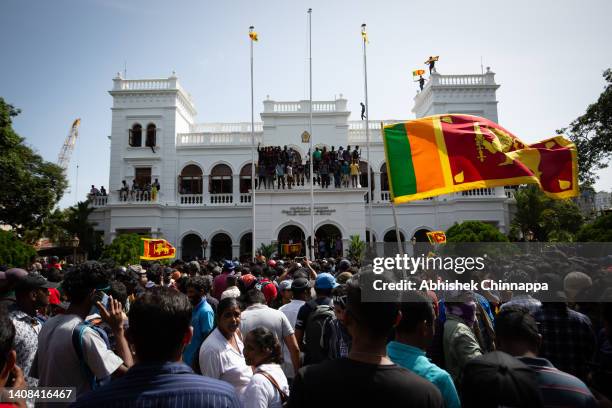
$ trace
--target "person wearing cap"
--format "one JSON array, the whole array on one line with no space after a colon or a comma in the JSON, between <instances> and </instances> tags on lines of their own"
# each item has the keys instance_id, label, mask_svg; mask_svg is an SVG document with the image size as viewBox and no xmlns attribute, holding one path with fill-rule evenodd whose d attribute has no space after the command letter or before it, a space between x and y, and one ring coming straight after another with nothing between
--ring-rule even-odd
<instances>
[{"instance_id":1,"label":"person wearing cap","mask_svg":"<svg viewBox=\"0 0 612 408\"><path fill-rule=\"evenodd\" d=\"M221 296L223 292L227 289L227 276L234 273L235 265L232 260L226 260L223 264L223 268L222 273L214 278L213 285L213 295L217 300L221 300Z\"/></svg>"},{"instance_id":2,"label":"person wearing cap","mask_svg":"<svg viewBox=\"0 0 612 408\"><path fill-rule=\"evenodd\" d=\"M55 288L57 285L47 281L43 276L37 273L30 273L20 278L15 288L16 302L10 309L9 316L15 326L16 332L14 343L14 348L17 354L17 365L23 369L26 380L29 386L37 386L38 382L37 379L30 377L31 367L38 348L38 336L42 328L42 322L37 313L37 309L46 308L49 304L49 288Z\"/></svg>"},{"instance_id":3,"label":"person wearing cap","mask_svg":"<svg viewBox=\"0 0 612 408\"><path fill-rule=\"evenodd\" d=\"M332 311L332 300L331 295L334 288L338 286L334 276L328 273L322 273L316 276L314 287L316 298L306 303L299 309L295 325L296 337L301 349L304 353L304 364L311 364L319 362L315 356L313 350L309 350L305 343L305 335L310 315L321 306L327 307Z\"/></svg>"},{"instance_id":4,"label":"person wearing cap","mask_svg":"<svg viewBox=\"0 0 612 408\"><path fill-rule=\"evenodd\" d=\"M279 308L291 302L292 298L292 294L291 290L292 280L290 279L280 281L279 286L280 298L278 298L280 302L279 303L278 308Z\"/></svg>"},{"instance_id":5,"label":"person wearing cap","mask_svg":"<svg viewBox=\"0 0 612 408\"><path fill-rule=\"evenodd\" d=\"M514 306L505 308L497 315L495 328L496 340L499 349L517 358L537 373L537 381L545 406L569 406L579 408L593 407L597 406L597 401L587 386L579 379L554 367L552 363L544 358L538 357L538 353L541 343L542 337L539 333L537 323L529 313L528 309Z\"/></svg>"}]
</instances>

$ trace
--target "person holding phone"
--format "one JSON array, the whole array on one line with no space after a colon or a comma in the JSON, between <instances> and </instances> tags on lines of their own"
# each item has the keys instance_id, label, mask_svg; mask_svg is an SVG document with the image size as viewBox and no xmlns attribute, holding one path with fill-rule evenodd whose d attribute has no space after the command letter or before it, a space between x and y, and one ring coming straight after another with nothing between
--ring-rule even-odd
<instances>
[{"instance_id":1,"label":"person holding phone","mask_svg":"<svg viewBox=\"0 0 612 408\"><path fill-rule=\"evenodd\" d=\"M99 380L110 377L121 377L134 363L125 335L122 307L119 301L108 295L107 308L101 302L105 297L105 290L109 290L110 274L99 262L91 261L78 265L65 275L62 287L69 299L70 305L65 314L53 317L44 324L40 333L38 350L30 372L30 376L39 378L39 387L76 387L76 395L78 396L98 386ZM85 318L92 313L95 305L101 317L111 328L115 338L117 354L112 351L101 333L92 326L85 323Z\"/></svg>"}]
</instances>

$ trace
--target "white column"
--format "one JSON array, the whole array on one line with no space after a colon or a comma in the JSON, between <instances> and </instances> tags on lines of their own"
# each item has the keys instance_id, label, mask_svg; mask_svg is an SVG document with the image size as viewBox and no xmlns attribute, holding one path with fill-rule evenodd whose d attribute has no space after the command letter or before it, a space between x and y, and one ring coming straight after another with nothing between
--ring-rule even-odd
<instances>
[{"instance_id":1,"label":"white column","mask_svg":"<svg viewBox=\"0 0 612 408\"><path fill-rule=\"evenodd\" d=\"M203 175L203 181L202 179L203 187L203 203L206 205L210 204L209 180L210 176L208 175Z\"/></svg>"},{"instance_id":2,"label":"white column","mask_svg":"<svg viewBox=\"0 0 612 408\"><path fill-rule=\"evenodd\" d=\"M239 258L240 252L240 244L238 243L233 243L232 246L232 258Z\"/></svg>"},{"instance_id":3,"label":"white column","mask_svg":"<svg viewBox=\"0 0 612 408\"><path fill-rule=\"evenodd\" d=\"M233 203L239 203L240 201L240 178L239 174L234 174L232 175L233 183Z\"/></svg>"},{"instance_id":4,"label":"white column","mask_svg":"<svg viewBox=\"0 0 612 408\"><path fill-rule=\"evenodd\" d=\"M373 179L374 185L374 197L373 202L380 202L381 200L381 185L380 181L381 181L380 177L381 173L376 171L373 173L374 177L374 181Z\"/></svg>"}]
</instances>

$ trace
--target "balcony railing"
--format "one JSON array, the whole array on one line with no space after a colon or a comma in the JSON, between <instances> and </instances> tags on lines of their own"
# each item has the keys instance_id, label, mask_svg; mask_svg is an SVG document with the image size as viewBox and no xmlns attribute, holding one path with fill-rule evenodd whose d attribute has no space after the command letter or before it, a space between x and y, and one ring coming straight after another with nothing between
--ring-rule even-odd
<instances>
[{"instance_id":1,"label":"balcony railing","mask_svg":"<svg viewBox=\"0 0 612 408\"><path fill-rule=\"evenodd\" d=\"M191 206L202 205L204 201L204 197L203 194L179 194L180 200L180 204L183 205Z\"/></svg>"},{"instance_id":2,"label":"balcony railing","mask_svg":"<svg viewBox=\"0 0 612 408\"><path fill-rule=\"evenodd\" d=\"M470 197L491 196L495 196L495 189L493 188L482 188L478 189L463 191L459 194L464 197Z\"/></svg>"},{"instance_id":3,"label":"balcony railing","mask_svg":"<svg viewBox=\"0 0 612 408\"><path fill-rule=\"evenodd\" d=\"M210 194L210 204L213 205L221 205L232 204L233 202L233 194L231 193L223 193L221 194Z\"/></svg>"},{"instance_id":4,"label":"balcony railing","mask_svg":"<svg viewBox=\"0 0 612 408\"><path fill-rule=\"evenodd\" d=\"M93 196L91 197L90 198L92 207L97 208L106 206L108 202L108 196Z\"/></svg>"},{"instance_id":5,"label":"balcony railing","mask_svg":"<svg viewBox=\"0 0 612 408\"><path fill-rule=\"evenodd\" d=\"M183 133L177 134L177 146L215 146L230 145L251 146L252 142L252 137L250 132L234 133L224 133L220 132L216 133L202 133ZM255 134L255 144L261 143L263 139L263 134L260 132Z\"/></svg>"},{"instance_id":6,"label":"balcony railing","mask_svg":"<svg viewBox=\"0 0 612 408\"><path fill-rule=\"evenodd\" d=\"M240 204L250 204L252 201L252 197L251 193L240 193Z\"/></svg>"}]
</instances>

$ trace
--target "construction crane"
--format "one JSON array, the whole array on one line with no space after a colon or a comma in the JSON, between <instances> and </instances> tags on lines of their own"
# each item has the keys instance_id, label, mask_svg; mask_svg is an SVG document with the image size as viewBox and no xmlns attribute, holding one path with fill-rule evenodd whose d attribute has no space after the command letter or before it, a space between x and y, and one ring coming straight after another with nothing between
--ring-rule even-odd
<instances>
[{"instance_id":1,"label":"construction crane","mask_svg":"<svg viewBox=\"0 0 612 408\"><path fill-rule=\"evenodd\" d=\"M69 166L72 153L74 149L78 135L78 130L80 123L81 119L77 118L73 123L71 127L70 131L66 138L58 156L57 165L61 167L65 172Z\"/></svg>"}]
</instances>

